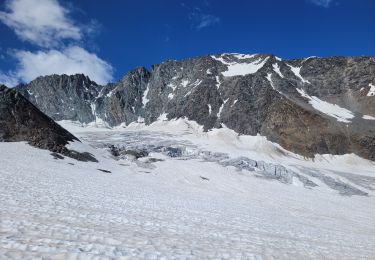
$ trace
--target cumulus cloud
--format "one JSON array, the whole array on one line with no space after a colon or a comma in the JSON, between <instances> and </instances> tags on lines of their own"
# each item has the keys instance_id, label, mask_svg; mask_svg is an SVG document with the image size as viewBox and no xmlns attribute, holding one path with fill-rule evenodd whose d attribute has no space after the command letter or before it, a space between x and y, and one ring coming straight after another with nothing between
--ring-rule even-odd
<instances>
[{"instance_id":1,"label":"cumulus cloud","mask_svg":"<svg viewBox=\"0 0 375 260\"><path fill-rule=\"evenodd\" d=\"M113 80L113 69L111 65L100 58L94 53L89 52L79 45L85 41L84 37L91 33L90 29L99 27L95 22L87 26L77 24L74 20L68 17L70 10L64 7L56 0L7 0L5 3L5 11L0 12L0 21L12 29L19 38L38 46L40 50L32 52L24 50L13 50L12 55L16 61L16 66L14 70L6 73L0 72L0 82L9 86L13 86L20 82L25 82L30 81L39 76L54 74L66 74L70 75L78 73L83 73L101 85Z\"/></svg>"},{"instance_id":2,"label":"cumulus cloud","mask_svg":"<svg viewBox=\"0 0 375 260\"><path fill-rule=\"evenodd\" d=\"M60 5L57 0L7 0L5 3L5 12L0 12L0 20L9 27L14 30L17 35L21 39L42 47L55 47L63 40L67 39L80 40L82 37L82 31L68 16L69 10Z\"/></svg>"},{"instance_id":3,"label":"cumulus cloud","mask_svg":"<svg viewBox=\"0 0 375 260\"><path fill-rule=\"evenodd\" d=\"M324 7L327 8L330 6L333 1L334 0L310 0L310 2L318 6Z\"/></svg>"},{"instance_id":4,"label":"cumulus cloud","mask_svg":"<svg viewBox=\"0 0 375 260\"><path fill-rule=\"evenodd\" d=\"M33 52L25 51L16 51L15 56L19 63L16 72L17 77L24 81L30 81L39 76L54 74L66 74L70 75L78 73L82 73L88 76L93 80L100 84L104 84L112 80L112 75L113 71L112 66L94 54L88 52L82 48L77 46L73 46L62 50L53 50Z\"/></svg>"}]
</instances>

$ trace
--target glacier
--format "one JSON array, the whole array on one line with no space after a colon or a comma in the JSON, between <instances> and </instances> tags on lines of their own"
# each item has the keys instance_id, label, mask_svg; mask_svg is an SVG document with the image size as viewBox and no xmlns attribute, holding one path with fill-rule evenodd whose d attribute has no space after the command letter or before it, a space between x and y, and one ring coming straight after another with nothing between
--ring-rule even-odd
<instances>
[{"instance_id":1,"label":"glacier","mask_svg":"<svg viewBox=\"0 0 375 260\"><path fill-rule=\"evenodd\" d=\"M181 119L168 121L161 119L152 124L132 123L127 126L110 129L90 126L83 127L78 123L63 121L59 123L83 141L71 142L67 148L92 153L99 162L82 162L66 157L58 158L51 156L50 152L32 147L23 142L9 143L0 143L0 229L0 256L9 259L42 258L51 259L273 259L371 259L375 254L375 198L375 163L350 154L340 156L316 155L314 159L307 159L286 150L262 136L252 136L240 135L225 127L204 132L203 127L192 121ZM123 149L147 151L141 158L114 156L109 150L110 145Z\"/></svg>"}]
</instances>

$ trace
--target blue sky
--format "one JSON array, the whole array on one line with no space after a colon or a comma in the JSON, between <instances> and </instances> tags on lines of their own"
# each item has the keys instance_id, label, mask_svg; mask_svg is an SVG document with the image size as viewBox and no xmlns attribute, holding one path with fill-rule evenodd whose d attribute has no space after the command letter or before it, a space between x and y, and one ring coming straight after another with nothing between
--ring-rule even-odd
<instances>
[{"instance_id":1,"label":"blue sky","mask_svg":"<svg viewBox=\"0 0 375 260\"><path fill-rule=\"evenodd\" d=\"M233 0L229 1L211 0L143 0L131 1L109 0L103 1L81 0L72 1L54 0L0 0L0 83L11 85L31 80L37 76L55 73L71 74L81 72L87 74L93 79L102 84L121 79L126 72L135 67L142 66L150 67L167 59L178 59L227 52L250 53L272 53L284 59L312 56L359 55L375 56L375 0Z\"/></svg>"}]
</instances>

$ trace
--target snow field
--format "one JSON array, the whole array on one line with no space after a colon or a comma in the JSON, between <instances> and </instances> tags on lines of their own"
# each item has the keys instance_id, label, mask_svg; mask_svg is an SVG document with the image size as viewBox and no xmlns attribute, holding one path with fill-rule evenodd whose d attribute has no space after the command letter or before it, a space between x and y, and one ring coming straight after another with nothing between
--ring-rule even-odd
<instances>
[{"instance_id":1,"label":"snow field","mask_svg":"<svg viewBox=\"0 0 375 260\"><path fill-rule=\"evenodd\" d=\"M69 158L54 160L49 151L40 150L23 143L0 143L0 258L11 259L43 258L60 259L268 259L371 259L375 254L375 205L374 194L371 190L371 182L375 176L374 164L353 155L341 156L317 156L314 163L286 151L262 137L239 136L227 128L204 133L198 124L186 120L160 121L150 126L135 123L125 128L112 130L88 127L84 128L64 122L65 126L85 142L69 144L69 148L93 153L100 163L79 162ZM251 172L221 165L194 157L169 157L160 153L152 153L147 157L137 160L115 159L104 148L106 144L131 144L133 138L135 143L157 144L162 143L185 145L192 154L197 149L226 153L234 157L239 155L284 165L298 171L302 166L343 180L362 189L360 181L366 178L368 196L343 196L323 183L310 176L320 186L315 188L283 183L258 177ZM158 158L157 162L147 162L151 158Z\"/></svg>"}]
</instances>

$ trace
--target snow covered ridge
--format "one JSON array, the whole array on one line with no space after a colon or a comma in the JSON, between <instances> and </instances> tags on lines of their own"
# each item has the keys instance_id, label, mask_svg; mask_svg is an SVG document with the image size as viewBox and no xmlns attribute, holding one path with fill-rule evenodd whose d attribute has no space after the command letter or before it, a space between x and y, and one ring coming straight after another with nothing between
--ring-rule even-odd
<instances>
[{"instance_id":1,"label":"snow covered ridge","mask_svg":"<svg viewBox=\"0 0 375 260\"><path fill-rule=\"evenodd\" d=\"M219 56L221 57L210 56L214 59L221 62L225 65L227 66L227 71L222 72L221 74L226 77L238 76L242 76L255 73L260 69L262 68L269 58L270 57L263 58L259 58L251 62L244 62L242 61L241 63L234 61L231 62L224 59L223 57L224 55ZM234 57L240 60L249 59L253 59L257 55L253 55L235 54Z\"/></svg>"},{"instance_id":2,"label":"snow covered ridge","mask_svg":"<svg viewBox=\"0 0 375 260\"><path fill-rule=\"evenodd\" d=\"M307 98L309 101L309 105L310 103L313 107L313 108L331 117L337 118L335 119L340 122L348 123L352 122L350 120L354 118L354 114L351 111L341 107L335 104L332 104L325 101L321 100L315 96L310 96L302 89L298 88L296 89L300 94L301 96Z\"/></svg>"}]
</instances>

